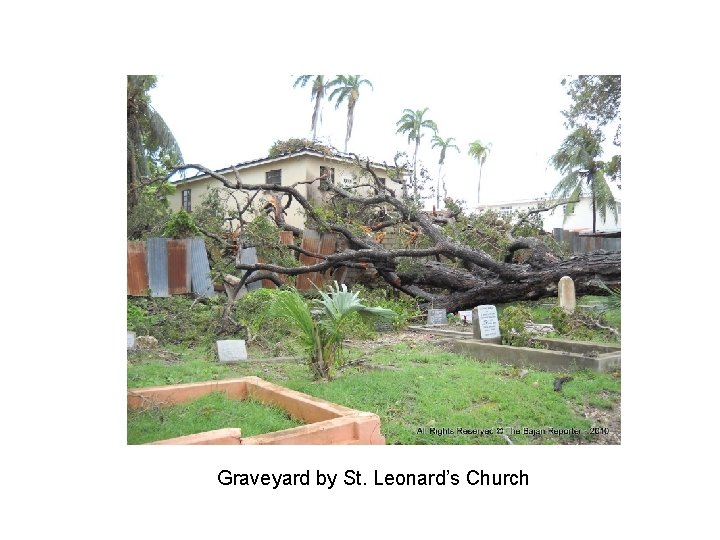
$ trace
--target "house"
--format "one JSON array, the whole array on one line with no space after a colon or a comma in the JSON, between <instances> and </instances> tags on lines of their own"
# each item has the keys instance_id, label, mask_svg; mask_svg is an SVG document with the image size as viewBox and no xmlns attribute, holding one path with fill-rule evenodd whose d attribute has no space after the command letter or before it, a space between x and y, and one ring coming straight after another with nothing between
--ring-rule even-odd
<instances>
[{"instance_id":1,"label":"house","mask_svg":"<svg viewBox=\"0 0 720 540\"><path fill-rule=\"evenodd\" d=\"M273 157L267 157L239 163L233 167L229 167L214 171L232 182L236 181L235 170L244 184L273 184L288 186L327 175L335 183L342 186L364 176L370 179L369 173L357 165L353 156L336 151L325 152L320 149L311 147L304 147ZM172 182L176 187L175 193L168 197L170 207L174 212L182 208L191 213L196 209L211 188L224 187L220 181L204 173L188 178ZM295 200L286 211L286 223L301 229L305 228L305 218L302 207ZM322 202L323 195L318 182L295 185L295 188L312 203ZM389 168L382 164L370 162L371 169L389 189L400 189L399 184L390 180ZM242 205L248 199L244 193L239 200ZM229 207L237 205L231 197L228 201Z\"/></svg>"},{"instance_id":2,"label":"house","mask_svg":"<svg viewBox=\"0 0 720 540\"><path fill-rule=\"evenodd\" d=\"M575 204L571 214L565 217L565 205L558 206L554 209L541 214L544 230L550 232L557 228L580 233L592 233L593 227L592 198L588 195L583 195L579 202ZM517 211L525 211L536 208L540 205L552 203L552 201L542 203L537 199L522 199L510 201L500 202L482 205L478 208L479 211L492 210L507 217ZM621 202L619 197L615 195L618 211L617 220L609 208L604 221L598 212L596 215L596 233L619 233L621 229Z\"/></svg>"}]
</instances>

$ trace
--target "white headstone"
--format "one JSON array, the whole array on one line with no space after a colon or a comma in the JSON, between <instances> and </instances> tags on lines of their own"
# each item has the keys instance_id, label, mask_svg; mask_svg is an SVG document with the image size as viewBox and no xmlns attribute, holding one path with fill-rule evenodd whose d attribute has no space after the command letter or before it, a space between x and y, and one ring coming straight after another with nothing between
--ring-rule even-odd
<instances>
[{"instance_id":1,"label":"white headstone","mask_svg":"<svg viewBox=\"0 0 720 540\"><path fill-rule=\"evenodd\" d=\"M574 282L569 276L564 276L559 280L558 287L558 298L560 307L567 313L571 314L575 311L576 305L576 300Z\"/></svg>"},{"instance_id":2,"label":"white headstone","mask_svg":"<svg viewBox=\"0 0 720 540\"><path fill-rule=\"evenodd\" d=\"M248 359L245 340L217 340L218 357L220 362L223 363L235 363L239 361L245 361Z\"/></svg>"},{"instance_id":3,"label":"white headstone","mask_svg":"<svg viewBox=\"0 0 720 540\"><path fill-rule=\"evenodd\" d=\"M472 322L472 310L468 310L466 311L458 311L458 316L460 320L460 321L465 322L469 324Z\"/></svg>"},{"instance_id":4,"label":"white headstone","mask_svg":"<svg viewBox=\"0 0 720 540\"><path fill-rule=\"evenodd\" d=\"M136 343L136 333L131 331L127 331L127 350L131 350L135 349Z\"/></svg>"},{"instance_id":5,"label":"white headstone","mask_svg":"<svg viewBox=\"0 0 720 540\"><path fill-rule=\"evenodd\" d=\"M490 340L500 343L501 336L496 307L493 305L481 305L473 309L473 331L475 339Z\"/></svg>"},{"instance_id":6,"label":"white headstone","mask_svg":"<svg viewBox=\"0 0 720 540\"><path fill-rule=\"evenodd\" d=\"M427 326L440 325L447 325L447 313L445 309L428 309Z\"/></svg>"}]
</instances>

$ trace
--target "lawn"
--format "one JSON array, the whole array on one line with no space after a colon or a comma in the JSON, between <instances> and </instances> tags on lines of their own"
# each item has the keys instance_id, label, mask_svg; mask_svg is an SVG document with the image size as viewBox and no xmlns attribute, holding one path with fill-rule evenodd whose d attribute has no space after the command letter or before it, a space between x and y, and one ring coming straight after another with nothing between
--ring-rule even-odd
<instances>
[{"instance_id":1,"label":"lawn","mask_svg":"<svg viewBox=\"0 0 720 540\"><path fill-rule=\"evenodd\" d=\"M128 444L139 444L212 430L230 427L239 427L242 431L242 436L247 437L294 427L302 424L290 418L282 409L250 400L231 399L221 393L212 393L191 402L164 407L152 405L136 410L128 411L128 429L127 440Z\"/></svg>"},{"instance_id":2,"label":"lawn","mask_svg":"<svg viewBox=\"0 0 720 540\"><path fill-rule=\"evenodd\" d=\"M389 334L375 340L350 343L347 360L362 363L339 370L330 382L314 381L306 364L296 362L268 363L250 362L233 365L219 365L209 347L168 346L168 353L147 353L129 356L127 376L128 388L184 383L256 375L268 381L352 408L379 414L387 444L507 444L506 435L516 444L598 443L598 435L592 433L594 412L612 412L620 403L620 373L575 372L559 393L553 390L553 381L561 374L530 370L526 375L512 367L494 363L484 363L446 351L429 337L416 334ZM240 403L214 396L209 403L191 403L178 409L187 422L182 429L194 432L240 425L245 436L285 428L270 418L267 425L257 422L258 433L247 432L239 411ZM154 411L136 427L133 414L129 413L128 442L141 442L176 436L165 431L171 412ZM568 436L547 429L577 430Z\"/></svg>"}]
</instances>

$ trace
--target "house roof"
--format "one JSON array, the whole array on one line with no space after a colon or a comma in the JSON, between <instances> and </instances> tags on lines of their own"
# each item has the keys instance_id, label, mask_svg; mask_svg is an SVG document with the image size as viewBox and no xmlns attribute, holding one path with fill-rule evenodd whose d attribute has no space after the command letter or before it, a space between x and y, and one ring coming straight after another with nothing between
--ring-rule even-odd
<instances>
[{"instance_id":1,"label":"house roof","mask_svg":"<svg viewBox=\"0 0 720 540\"><path fill-rule=\"evenodd\" d=\"M304 147L297 150L279 155L275 157L267 157L241 162L237 164L213 171L220 175L231 172L235 169L240 170L260 165L269 164L300 156L312 156L324 158L332 161L355 164L355 155L341 152L335 150L331 153L327 154L312 148ZM210 177L206 173L201 173L194 176L171 181L174 185L185 184ZM370 165L374 168L386 170L388 169L387 165L371 161Z\"/></svg>"}]
</instances>

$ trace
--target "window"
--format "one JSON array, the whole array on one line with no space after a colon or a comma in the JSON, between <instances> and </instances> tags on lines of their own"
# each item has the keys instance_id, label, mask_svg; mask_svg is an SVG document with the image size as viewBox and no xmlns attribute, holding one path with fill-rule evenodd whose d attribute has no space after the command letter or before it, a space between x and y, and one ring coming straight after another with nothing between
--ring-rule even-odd
<instances>
[{"instance_id":1,"label":"window","mask_svg":"<svg viewBox=\"0 0 720 540\"><path fill-rule=\"evenodd\" d=\"M191 212L191 189L187 189L182 191L182 201L181 205L184 210L189 213Z\"/></svg>"},{"instance_id":2,"label":"window","mask_svg":"<svg viewBox=\"0 0 720 540\"><path fill-rule=\"evenodd\" d=\"M280 169L276 170L273 170L266 172L266 184L281 185L281 170Z\"/></svg>"},{"instance_id":3,"label":"window","mask_svg":"<svg viewBox=\"0 0 720 540\"><path fill-rule=\"evenodd\" d=\"M332 183L334 184L335 182L335 169L324 166L320 166L320 176L326 176L327 180Z\"/></svg>"}]
</instances>

